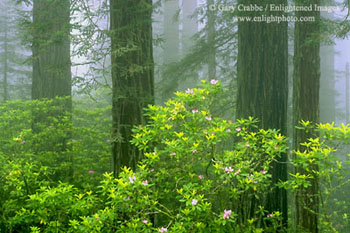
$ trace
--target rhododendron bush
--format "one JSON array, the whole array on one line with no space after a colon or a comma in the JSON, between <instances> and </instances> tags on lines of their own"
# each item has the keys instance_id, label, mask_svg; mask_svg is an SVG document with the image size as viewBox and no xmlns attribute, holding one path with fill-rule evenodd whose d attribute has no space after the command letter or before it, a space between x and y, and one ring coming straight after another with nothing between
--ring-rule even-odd
<instances>
[{"instance_id":1,"label":"rhododendron bush","mask_svg":"<svg viewBox=\"0 0 350 233\"><path fill-rule=\"evenodd\" d=\"M132 142L144 153L145 159L140 162L140 180L147 180L150 188L158 203L154 206L158 209L153 216L158 224L166 226L173 232L218 232L231 231L235 232L258 231L275 231L281 221L279 212L269 213L264 208L266 201L267 194L275 187L271 185L270 163L278 156L286 151L286 139L276 130L266 130L260 129L256 126L257 120L252 118L239 120L235 122L224 120L211 113L211 107L217 100L221 87L218 81L212 79L209 83L203 82L201 89L187 89L185 93L177 92L175 98L166 102L164 106L150 106L147 115L150 120L148 126L140 126L134 130L134 138Z\"/></svg>"}]
</instances>

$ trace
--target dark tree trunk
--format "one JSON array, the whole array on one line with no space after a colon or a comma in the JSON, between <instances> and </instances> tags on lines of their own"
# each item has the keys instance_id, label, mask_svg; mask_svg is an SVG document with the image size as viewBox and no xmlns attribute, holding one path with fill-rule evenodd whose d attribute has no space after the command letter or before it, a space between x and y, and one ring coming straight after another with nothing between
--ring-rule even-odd
<instances>
[{"instance_id":1,"label":"dark tree trunk","mask_svg":"<svg viewBox=\"0 0 350 233\"><path fill-rule=\"evenodd\" d=\"M56 124L51 118L57 119L60 123L67 119L71 119L72 104L71 91L72 87L71 74L70 45L70 0L33 0L33 17L32 34L33 38L32 47L33 65L32 88L32 100L53 99L57 97L62 97L62 99L53 101L52 105L46 106L42 109L33 108L33 112L32 129L34 133L41 133L43 129L52 124ZM67 151L70 147L68 143L71 136L71 130L69 122L65 129L64 135L58 136L49 149L54 152L62 152ZM70 165L63 176L73 179L73 157L69 154L62 153L59 159L58 163L62 163L66 162ZM61 171L57 171L56 178L59 179L62 177ZM39 146L34 149L39 151L43 148Z\"/></svg>"},{"instance_id":2,"label":"dark tree trunk","mask_svg":"<svg viewBox=\"0 0 350 233\"><path fill-rule=\"evenodd\" d=\"M33 25L34 29L33 34L33 42L32 46L33 58L32 99L39 99L46 98L51 99L56 97L71 97L71 72L70 49L70 4L69 0L34 0L33 7ZM66 104L67 110L71 111L71 99L69 99Z\"/></svg>"},{"instance_id":3,"label":"dark tree trunk","mask_svg":"<svg viewBox=\"0 0 350 233\"><path fill-rule=\"evenodd\" d=\"M294 36L294 70L293 93L293 99L294 125L297 125L300 120L311 121L315 123L319 123L319 101L320 79L320 43L318 37L320 30L319 25L320 11L296 11L296 17L310 16L315 17L315 22L296 22ZM311 187L304 189L297 193L296 200L296 226L302 228L308 232L318 232L318 206L319 202L318 197L318 181L316 176L312 181ZM307 133L304 131L295 129L293 138L294 150L301 149L300 143L305 141L312 136L312 132ZM320 0L298 0L295 5L302 5L309 6L310 4L320 5ZM302 169L297 169L300 174L307 173ZM315 171L319 168L314 167Z\"/></svg>"},{"instance_id":4,"label":"dark tree trunk","mask_svg":"<svg viewBox=\"0 0 350 233\"><path fill-rule=\"evenodd\" d=\"M238 56L237 71L238 85L237 108L237 118L245 118L252 116L260 120L260 126L265 129L272 128L280 130L283 135L287 135L287 110L288 88L288 51L287 22L274 23L258 22L238 22ZM287 224L287 195L286 190L274 187L272 193L268 194L267 210L271 212L276 211L281 211L284 223ZM280 180L287 180L287 167L285 163L288 155L284 154L278 160L279 162L272 163L272 182L276 183ZM250 4L263 6L264 9L267 4L287 4L286 0L240 0L239 4L249 5ZM241 12L241 16L261 16L262 12L255 11L253 12ZM265 14L270 15L280 16L283 12L265 12Z\"/></svg>"},{"instance_id":5,"label":"dark tree trunk","mask_svg":"<svg viewBox=\"0 0 350 233\"><path fill-rule=\"evenodd\" d=\"M114 175L118 176L122 167L127 166L135 169L140 154L134 146L129 143L132 138L132 127L145 123L144 109L149 104L154 104L154 71L152 41L152 0L136 0L132 1L118 0L110 0L112 59L112 71L113 93L112 105L113 127L113 146L112 150L113 168Z\"/></svg>"}]
</instances>

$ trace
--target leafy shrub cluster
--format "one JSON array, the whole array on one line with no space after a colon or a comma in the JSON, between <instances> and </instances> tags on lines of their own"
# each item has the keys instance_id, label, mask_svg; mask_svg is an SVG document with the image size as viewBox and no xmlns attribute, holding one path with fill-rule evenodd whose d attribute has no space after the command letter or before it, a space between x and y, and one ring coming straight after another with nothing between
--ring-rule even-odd
<instances>
[{"instance_id":1,"label":"leafy shrub cluster","mask_svg":"<svg viewBox=\"0 0 350 233\"><path fill-rule=\"evenodd\" d=\"M103 107L91 110L85 110L76 107L73 114L64 111L62 103L67 100L58 98L53 100L31 101L11 101L0 105L0 164L0 179L1 184L0 188L1 224L0 232L26 232L27 225L12 219L27 203L29 196L50 187L54 188L61 182L68 182L81 189L95 189L99 181L99 176L110 169L110 135L109 131L111 126L110 119L110 107ZM82 102L75 105L82 106Z\"/></svg>"},{"instance_id":2,"label":"leafy shrub cluster","mask_svg":"<svg viewBox=\"0 0 350 233\"><path fill-rule=\"evenodd\" d=\"M295 193L308 186L312 180L317 178L320 182L320 215L322 232L335 232L348 227L347 204L340 200L333 200L332 193L339 192L349 185L342 172L348 167L347 160L337 160L336 148L340 142L348 142L350 137L349 128L345 126L336 127L331 124L314 125L309 122L302 122L301 130L314 130L321 136L312 138L305 142L303 151L295 151L295 159L291 159L291 166L304 168L307 174L291 174L289 181L271 184L271 164L280 155L287 152L287 139L275 129L258 129L256 118L240 119L235 122L224 120L211 113L211 107L222 90L219 81L214 80L202 83L202 88L189 89L184 92L177 92L175 98L166 102L164 106L149 106L147 113L148 125L135 127L132 143L145 154L136 171L125 167L116 179L111 173L102 173L108 170L110 147L109 134L110 120L107 108L85 111L77 107L73 115L65 114L58 117L46 117L58 106L54 100L39 102L10 102L0 107L0 139L3 145L0 152L1 198L1 232L164 232L282 232L282 214L265 209L268 194L277 186L288 189ZM45 120L36 132L31 131L33 107L37 113L44 113ZM343 209L331 210L331 205L342 205ZM320 167L319 171L313 170L314 163Z\"/></svg>"}]
</instances>

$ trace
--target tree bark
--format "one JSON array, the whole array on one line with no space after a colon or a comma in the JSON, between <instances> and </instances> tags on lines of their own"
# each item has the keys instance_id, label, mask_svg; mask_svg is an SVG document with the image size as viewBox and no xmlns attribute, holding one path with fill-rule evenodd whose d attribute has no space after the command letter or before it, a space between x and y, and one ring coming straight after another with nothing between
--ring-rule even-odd
<instances>
[{"instance_id":1,"label":"tree bark","mask_svg":"<svg viewBox=\"0 0 350 233\"><path fill-rule=\"evenodd\" d=\"M33 42L32 46L33 58L32 99L39 99L46 98L51 99L56 97L71 97L71 72L70 47L70 4L69 0L33 0ZM67 110L71 111L71 98L66 103Z\"/></svg>"},{"instance_id":2,"label":"tree bark","mask_svg":"<svg viewBox=\"0 0 350 233\"><path fill-rule=\"evenodd\" d=\"M309 121L315 123L319 123L319 101L320 79L320 43L318 37L320 30L319 24L320 12L315 10L311 11L297 11L295 16L299 18L309 16L314 18L315 22L296 22L294 36L294 70L293 93L293 108L294 118L293 122L296 126L300 120ZM312 180L312 186L302 190L296 194L296 226L313 233L318 232L318 209L319 201L317 196L319 187L317 177ZM300 143L305 141L309 138L314 136L311 132L307 133L302 130L295 129L293 135L294 150L302 149ZM295 5L301 5L308 6L311 4L321 5L319 0L298 0ZM302 174L307 173L302 168L296 171ZM316 166L312 169L317 170Z\"/></svg>"},{"instance_id":3,"label":"tree bark","mask_svg":"<svg viewBox=\"0 0 350 233\"><path fill-rule=\"evenodd\" d=\"M266 129L270 128L279 129L283 135L287 135L287 110L288 88L288 47L287 22L274 22L270 23L262 22L244 22L238 22L238 46L237 79L238 88L236 118L245 118L252 116L260 120L260 127ZM284 225L287 225L287 195L286 190L274 187L272 193L268 193L268 199L266 207L269 212L276 211L281 211ZM281 180L284 181L287 179L287 167L285 163L287 160L287 155L283 154L272 165L272 183L274 184ZM267 4L282 4L287 5L286 0L240 0L238 4L248 5L255 4L263 7L264 10ZM254 11L252 12L240 12L240 16L260 16L263 14L268 15L281 16L284 12L264 12Z\"/></svg>"},{"instance_id":4,"label":"tree bark","mask_svg":"<svg viewBox=\"0 0 350 233\"><path fill-rule=\"evenodd\" d=\"M127 166L135 169L141 153L134 146L129 143L132 138L132 127L145 123L144 109L149 104L154 104L154 71L152 41L152 0L136 0L132 1L118 0L110 0L111 30L112 56L112 85L113 91L112 106L113 130L112 153L112 161L114 175L118 176L122 167Z\"/></svg>"},{"instance_id":5,"label":"tree bark","mask_svg":"<svg viewBox=\"0 0 350 233\"><path fill-rule=\"evenodd\" d=\"M43 109L38 110L34 106L32 116L32 131L37 134L42 132L43 128L55 123L52 121L52 117L56 119L60 122L64 122L67 117L71 121L72 101L72 96L71 91L72 87L71 74L70 45L70 0L33 0L33 23L31 28L33 37L32 46L32 60L33 64L32 75L32 100L54 99L57 97L63 98L58 100L52 101L52 105L48 105ZM71 130L69 122L65 129L64 135L60 136L58 135L52 144L49 149L54 152L62 152L67 151L70 147L68 143L71 136ZM72 155L63 153L58 163L66 162L70 165L68 169L64 171L66 177L73 178L73 159ZM56 174L57 180L62 177L60 169ZM39 151L43 148L39 146L34 149Z\"/></svg>"}]
</instances>

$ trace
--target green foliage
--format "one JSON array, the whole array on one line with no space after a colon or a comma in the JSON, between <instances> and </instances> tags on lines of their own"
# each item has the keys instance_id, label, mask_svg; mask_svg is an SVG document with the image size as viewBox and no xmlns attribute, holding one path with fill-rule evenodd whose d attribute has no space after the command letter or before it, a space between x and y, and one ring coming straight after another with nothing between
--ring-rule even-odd
<instances>
[{"instance_id":1,"label":"green foliage","mask_svg":"<svg viewBox=\"0 0 350 233\"><path fill-rule=\"evenodd\" d=\"M110 115L110 107L101 107L91 110L84 110L79 107L78 102L73 114L67 112L61 115L66 100L58 98L52 100L20 102L20 101L8 102L0 106L0 140L2 143L1 152L10 160L15 160L20 157L38 161L43 165L48 166L55 170L55 180L65 180L64 178L71 180L75 180L76 184L82 184L85 178L83 176L90 170L101 174L109 170L109 161L110 135L109 130L111 126ZM73 177L66 177L69 175Z\"/></svg>"},{"instance_id":2,"label":"green foliage","mask_svg":"<svg viewBox=\"0 0 350 233\"><path fill-rule=\"evenodd\" d=\"M53 100L31 101L11 101L0 105L0 140L2 145L0 149L1 164L0 173L0 198L0 212L2 216L0 223L0 231L19 232L25 232L29 229L29 225L36 223L37 215L31 211L32 217L25 216L27 212L23 214L23 218L16 216L26 208L35 209L29 202L33 194L40 197L50 190L55 190L57 185L61 188L65 185L59 185L57 181L64 181L73 184L78 188L82 188L87 191L95 189L99 181L98 176L109 170L110 146L109 140L110 136L109 130L111 126L110 113L110 107L101 107L85 111L81 102L75 103L76 109L73 114L67 113L61 114L64 108L65 99L58 98ZM79 193L74 187L64 193L57 192L58 206L73 208L72 205L61 201L69 201L61 196ZM53 213L55 208L49 206L45 207ZM54 214L46 217L53 219ZM85 208L82 204L80 212ZM57 198L51 195L49 199ZM78 215L85 215L84 211ZM48 219L49 222L56 221Z\"/></svg>"},{"instance_id":3,"label":"green foliage","mask_svg":"<svg viewBox=\"0 0 350 233\"><path fill-rule=\"evenodd\" d=\"M215 117L210 113L210 108L221 89L219 82L213 79L210 83L203 82L202 88L189 90L184 93L178 92L173 100L169 100L164 107L156 106L149 106L147 114L149 121L147 126L135 127L133 142L144 154L144 158L139 164L137 172L125 167L117 179L106 173L97 190L92 186L79 184L79 182L94 184L88 177L87 167L91 168L93 161L84 159L84 155L96 151L96 156L106 150L103 133L104 128L100 123L93 127L92 123L99 119L106 119L105 113L97 111L88 113L89 125L81 118L79 112L73 113L73 127L64 115L59 121L50 117L49 127L42 126L38 136L29 129L32 121L28 120L28 128L20 127L6 140L22 146L15 157L21 154L33 160L34 166L27 162L25 167L19 166L4 170L4 174L11 172L6 191L11 190L11 200L17 202L3 211L8 228L13 231L32 232L150 232L222 232L275 232L280 225L280 213L267 213L264 209L267 194L273 187L270 180L269 167L274 158L286 150L285 139L275 130L261 130L257 128L255 119L239 120L235 123ZM54 151L45 148L45 139L54 140L56 135L66 131L62 129L68 126L71 130L71 139L67 139L66 150ZM69 177L65 165L72 166L70 162L52 163L55 159L71 154L80 165L73 166L73 177ZM56 182L58 172L62 179L75 183L86 191L79 191L71 185ZM44 110L34 104L38 111L45 113L47 106L42 102ZM28 173L26 181L19 175ZM26 191L26 185L30 181L30 190ZM40 166L46 163L50 169ZM13 164L18 164L19 160L15 159ZM79 168L85 175L79 173Z\"/></svg>"},{"instance_id":4,"label":"green foliage","mask_svg":"<svg viewBox=\"0 0 350 233\"><path fill-rule=\"evenodd\" d=\"M28 229L27 226L33 227L35 226L39 229L45 229L45 232L66 232L68 228L70 220L82 216L87 215L93 206L94 200L94 196L91 195L91 191L84 194L78 194L77 189L70 185L64 184L60 184L56 187L51 188L43 185L36 193L28 196L25 204L21 209L17 211L15 216L9 219L8 223L15 229Z\"/></svg>"},{"instance_id":5,"label":"green foliage","mask_svg":"<svg viewBox=\"0 0 350 233\"><path fill-rule=\"evenodd\" d=\"M175 98L166 102L164 106L149 105L147 112L148 123L144 126L135 127L132 143L145 154L136 171L125 167L117 179L108 172L108 162L110 150L109 138L110 108L89 109L91 105L83 101L76 103L74 114L54 115L55 111L61 112L59 100L24 102L8 102L0 107L0 139L3 145L0 151L1 207L0 232L104 232L243 232L265 232L288 231L282 228L282 212L269 213L265 208L268 195L275 187L271 182L271 163L287 150L286 139L276 130L265 130L257 128L257 119L238 119L235 123L213 116L211 110L222 90L220 82L213 80L202 84L202 88L187 89L185 93L177 92ZM319 200L321 230L326 233L349 229L349 207L346 201L348 182L346 171L349 165L347 158L339 156L337 149L343 143L349 143L349 127L344 125L337 127L332 124L321 124L315 125L310 122L301 122L300 130L317 133L302 145L302 150L294 151L295 157L289 162L296 168L302 168L306 172L291 174L288 182L281 182L277 185L296 193L308 187L315 177L320 181ZM33 114L46 116L45 121L40 122L35 133L31 128ZM66 142L56 141L65 137Z\"/></svg>"},{"instance_id":6,"label":"green foliage","mask_svg":"<svg viewBox=\"0 0 350 233\"><path fill-rule=\"evenodd\" d=\"M319 181L319 189L317 193L310 193L306 195L316 195L320 203L316 203L319 207L320 228L322 232L346 232L349 227L348 213L349 207L346 201L349 188L349 176L348 172L350 163L349 159L349 155L345 156L337 151L349 143L350 135L350 126L342 124L337 127L333 123L321 124L314 124L308 121L301 121L297 128L306 132L315 132L314 137L310 138L305 142L301 143L302 149L294 152L294 158L290 161L295 168L303 168L303 173L290 174L289 180L279 185L291 190L294 194L310 186L314 179Z\"/></svg>"},{"instance_id":7,"label":"green foliage","mask_svg":"<svg viewBox=\"0 0 350 233\"><path fill-rule=\"evenodd\" d=\"M134 138L133 143L145 152L145 157L140 166L145 166L150 171L146 178L154 183L156 188L155 193L164 213L157 217L159 222L171 226L170 229L175 232L223 232L235 229L235 232L248 232L265 228L263 224L268 213L263 210L259 212L258 205L262 208L265 204L267 193L272 189L269 171L270 164L276 156L286 151L285 138L275 130L267 130L257 129L256 120L252 118L245 120L239 120L235 123L211 116L210 108L214 103L216 95L220 93L221 87L217 80L211 80L209 84L203 81L201 89L188 89L185 93L177 92L175 98L166 102L164 107L158 106L149 106L148 116L150 123L145 127L140 126L134 130ZM230 210L230 218L224 218L224 212ZM265 231L270 228L266 227Z\"/></svg>"}]
</instances>

